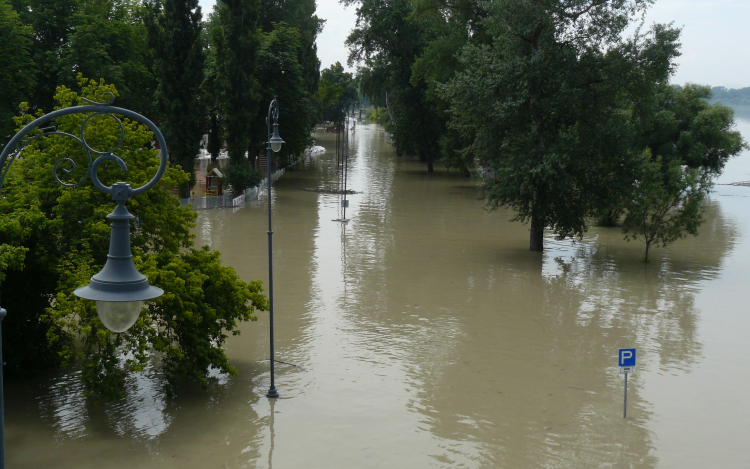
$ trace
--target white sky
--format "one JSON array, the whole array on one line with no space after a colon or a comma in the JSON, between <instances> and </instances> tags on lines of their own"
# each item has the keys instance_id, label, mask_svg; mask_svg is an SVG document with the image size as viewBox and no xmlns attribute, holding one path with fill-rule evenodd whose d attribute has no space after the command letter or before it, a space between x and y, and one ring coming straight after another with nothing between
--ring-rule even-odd
<instances>
[{"instance_id":1,"label":"white sky","mask_svg":"<svg viewBox=\"0 0 750 469\"><path fill-rule=\"evenodd\" d=\"M733 88L750 87L750 0L657 0L647 15L646 24L655 22L664 23L674 22L676 26L682 27L682 55L678 60L679 65L672 81L678 85L688 82ZM345 8L335 0L317 0L318 6L317 15L327 20L324 29L318 40L318 55L322 63L320 67L325 68L339 60L345 67L348 54L344 41L356 22L355 7ZM216 0L199 0L205 14L211 11Z\"/></svg>"}]
</instances>

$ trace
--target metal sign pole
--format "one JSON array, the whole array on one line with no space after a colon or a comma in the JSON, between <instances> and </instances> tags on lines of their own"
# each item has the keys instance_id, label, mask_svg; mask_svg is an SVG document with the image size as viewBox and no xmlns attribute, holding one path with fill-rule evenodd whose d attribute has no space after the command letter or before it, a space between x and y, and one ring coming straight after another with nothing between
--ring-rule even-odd
<instances>
[{"instance_id":1,"label":"metal sign pole","mask_svg":"<svg viewBox=\"0 0 750 469\"><path fill-rule=\"evenodd\" d=\"M633 372L636 364L636 348L631 348L629 349L619 349L618 358L618 364L620 368L620 372L625 374L624 389L624 397L623 418L627 418L627 389L628 373Z\"/></svg>"},{"instance_id":2,"label":"metal sign pole","mask_svg":"<svg viewBox=\"0 0 750 469\"><path fill-rule=\"evenodd\" d=\"M627 389L628 373L627 372L623 374L625 374L624 395L624 405L623 418L627 418Z\"/></svg>"}]
</instances>

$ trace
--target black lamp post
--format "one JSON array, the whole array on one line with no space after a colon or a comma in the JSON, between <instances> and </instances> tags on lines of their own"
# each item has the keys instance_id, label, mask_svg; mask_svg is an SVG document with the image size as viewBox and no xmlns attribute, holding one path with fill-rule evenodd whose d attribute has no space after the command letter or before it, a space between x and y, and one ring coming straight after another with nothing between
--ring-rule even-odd
<instances>
[{"instance_id":1,"label":"black lamp post","mask_svg":"<svg viewBox=\"0 0 750 469\"><path fill-rule=\"evenodd\" d=\"M131 197L142 194L156 185L167 169L168 159L166 143L159 129L149 120L137 113L124 109L111 106L115 96L108 92L110 99L109 103L98 103L84 99L90 104L57 110L33 121L18 132L5 147L0 155L0 192L11 165L25 147L37 139L51 135L61 135L73 139L79 143L88 157L89 169L81 180L73 184L62 182L57 175L57 168L62 162L71 165L71 169L61 168L65 173L72 173L77 165L71 158L62 158L56 162L52 174L59 184L68 187L78 186L89 177L96 188L110 195L117 204L113 212L106 217L112 221L112 231L107 262L101 271L92 277L88 286L79 288L73 292L78 297L96 301L97 313L105 326L114 332L123 332L132 326L139 316L143 301L162 296L163 290L149 285L147 278L136 270L130 249L129 224L135 217L128 212L124 205ZM97 170L104 161L114 161L123 171L127 170L126 162L114 154L122 145L124 138L124 128L117 115L121 115L145 125L152 131L160 147L160 165L155 175L147 184L135 189L125 182L120 182L105 187L98 178ZM109 116L119 124L121 134L118 144L111 150L104 152L93 150L85 140L84 131L87 122L96 115ZM53 131L38 135L21 144L23 138L35 129L60 117L77 113L88 114L81 127L80 137L63 132ZM5 469L3 374L0 366L0 469ZM0 328L0 365L2 362L2 332ZM0 323L6 314L6 310L0 308Z\"/></svg>"},{"instance_id":2,"label":"black lamp post","mask_svg":"<svg viewBox=\"0 0 750 469\"><path fill-rule=\"evenodd\" d=\"M275 387L274 375L275 369L274 344L273 315L273 281L272 230L272 211L271 188L272 181L271 166L272 154L278 152L284 142L280 137L278 133L278 122L279 106L276 98L274 98L269 106L267 121L268 132L267 161L268 218L269 224L267 233L268 237L269 271L269 289L268 293L269 301L270 343L271 382L267 397L272 398L278 398L279 395ZM271 118L273 118L273 136L271 136Z\"/></svg>"},{"instance_id":3,"label":"black lamp post","mask_svg":"<svg viewBox=\"0 0 750 469\"><path fill-rule=\"evenodd\" d=\"M352 118L354 114L354 107L356 104L353 100L346 105L344 113L345 117L345 140L342 140L344 164L345 165L344 172L344 189L343 193L344 197L342 202L343 214L342 218L335 221L339 221L343 223L348 223L349 219L346 219L346 208L348 207L347 192L348 164L348 151L349 129L349 111L351 107Z\"/></svg>"}]
</instances>

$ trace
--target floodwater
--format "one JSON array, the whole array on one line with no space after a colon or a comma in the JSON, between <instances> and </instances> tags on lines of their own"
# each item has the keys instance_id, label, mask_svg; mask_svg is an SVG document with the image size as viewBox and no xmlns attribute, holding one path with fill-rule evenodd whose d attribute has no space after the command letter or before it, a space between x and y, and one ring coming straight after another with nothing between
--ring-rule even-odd
<instances>
[{"instance_id":1,"label":"floodwater","mask_svg":"<svg viewBox=\"0 0 750 469\"><path fill-rule=\"evenodd\" d=\"M174 399L164 396L158 367L130 380L124 401L95 407L86 402L75 373L61 372L32 381L9 383L6 388L8 467L15 468L454 468L621 468L750 467L750 287L750 187L718 186L707 204L706 219L698 237L680 241L667 249L652 249L650 264L642 263L643 244L623 241L620 230L593 227L582 242L556 241L548 234L545 253L528 252L528 227L512 221L510 211L485 212L477 197L476 182L441 169L430 175L418 161L396 155L381 128L359 124L351 138L348 187L359 193L349 196L348 225L333 221L342 217L341 196L302 191L300 187L338 187L333 134L319 134L317 142L329 152L305 161L274 184L273 207L276 358L278 401L264 397L269 385L268 314L241 326L242 336L229 338L227 353L240 374L236 377L217 376L217 385L206 391L187 385ZM239 208L201 211L195 231L197 243L217 248L243 279L268 279L266 199ZM623 418L623 377L617 367L617 349L637 347L639 360L628 384L628 418ZM721 182L750 181L750 154L731 162ZM741 121L741 130L750 138L750 121Z\"/></svg>"}]
</instances>

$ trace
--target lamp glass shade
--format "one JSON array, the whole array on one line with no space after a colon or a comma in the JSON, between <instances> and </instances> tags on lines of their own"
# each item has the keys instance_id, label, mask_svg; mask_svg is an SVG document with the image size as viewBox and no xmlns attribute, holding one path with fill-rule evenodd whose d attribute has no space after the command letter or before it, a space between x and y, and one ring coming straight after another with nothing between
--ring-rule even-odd
<instances>
[{"instance_id":1,"label":"lamp glass shade","mask_svg":"<svg viewBox=\"0 0 750 469\"><path fill-rule=\"evenodd\" d=\"M126 331L135 323L139 316L144 302L139 300L137 301L96 301L96 305L97 313L103 324L110 330L118 333Z\"/></svg>"},{"instance_id":2,"label":"lamp glass shade","mask_svg":"<svg viewBox=\"0 0 750 469\"><path fill-rule=\"evenodd\" d=\"M278 133L278 128L277 124L274 124L274 133L269 141L272 151L275 153L279 152L283 143L285 143L280 137Z\"/></svg>"}]
</instances>

